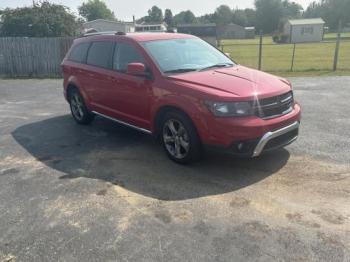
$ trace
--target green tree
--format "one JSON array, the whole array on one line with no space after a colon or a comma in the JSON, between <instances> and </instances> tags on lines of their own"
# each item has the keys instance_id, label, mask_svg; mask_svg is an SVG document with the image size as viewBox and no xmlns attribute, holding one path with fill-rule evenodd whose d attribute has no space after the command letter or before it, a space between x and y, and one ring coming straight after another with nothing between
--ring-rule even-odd
<instances>
[{"instance_id":1,"label":"green tree","mask_svg":"<svg viewBox=\"0 0 350 262\"><path fill-rule=\"evenodd\" d=\"M250 26L255 26L256 24L256 10L248 8L244 10L244 11L246 15L247 20L247 24L245 25Z\"/></svg>"},{"instance_id":2,"label":"green tree","mask_svg":"<svg viewBox=\"0 0 350 262\"><path fill-rule=\"evenodd\" d=\"M271 33L277 29L279 24L279 22L283 15L283 8L281 0L255 0L256 14L256 18L258 22L256 26L258 30L263 30L264 33Z\"/></svg>"},{"instance_id":3,"label":"green tree","mask_svg":"<svg viewBox=\"0 0 350 262\"><path fill-rule=\"evenodd\" d=\"M303 15L305 18L309 18L322 17L326 23L331 29L336 30L340 21L344 24L350 23L350 0L324 0L320 2L314 2L310 4L306 10Z\"/></svg>"},{"instance_id":4,"label":"green tree","mask_svg":"<svg viewBox=\"0 0 350 262\"><path fill-rule=\"evenodd\" d=\"M303 7L300 5L294 2L291 2L287 0L285 0L282 2L283 10L283 17L286 18L300 18L301 16L302 10L303 12Z\"/></svg>"},{"instance_id":5,"label":"green tree","mask_svg":"<svg viewBox=\"0 0 350 262\"><path fill-rule=\"evenodd\" d=\"M203 15L197 18L197 22L199 23L206 24L211 23L215 23L214 14L206 14L204 15Z\"/></svg>"},{"instance_id":6,"label":"green tree","mask_svg":"<svg viewBox=\"0 0 350 262\"><path fill-rule=\"evenodd\" d=\"M12 9L4 9L2 15L2 25L0 33L3 36L15 36L38 37L47 37L70 36L77 35L80 27L80 23L67 7L60 5L52 4L46 1L44 1L31 7L27 7Z\"/></svg>"},{"instance_id":7,"label":"green tree","mask_svg":"<svg viewBox=\"0 0 350 262\"><path fill-rule=\"evenodd\" d=\"M232 22L238 25L245 26L248 24L248 19L245 11L243 10L238 9L234 11L233 15Z\"/></svg>"},{"instance_id":8,"label":"green tree","mask_svg":"<svg viewBox=\"0 0 350 262\"><path fill-rule=\"evenodd\" d=\"M175 24L192 24L197 22L197 20L194 14L189 10L185 11L183 11L173 17L175 18L173 19Z\"/></svg>"},{"instance_id":9,"label":"green tree","mask_svg":"<svg viewBox=\"0 0 350 262\"><path fill-rule=\"evenodd\" d=\"M99 19L115 20L115 16L113 12L108 8L104 1L100 0L88 0L88 2L84 3L80 6L78 8L79 14L83 17L88 21Z\"/></svg>"},{"instance_id":10,"label":"green tree","mask_svg":"<svg viewBox=\"0 0 350 262\"><path fill-rule=\"evenodd\" d=\"M174 24L172 11L169 9L165 9L164 18L164 22L170 27L172 27Z\"/></svg>"},{"instance_id":11,"label":"green tree","mask_svg":"<svg viewBox=\"0 0 350 262\"><path fill-rule=\"evenodd\" d=\"M147 22L161 23L163 20L163 14L162 10L158 7L157 6L153 6L152 8L148 10L148 20Z\"/></svg>"},{"instance_id":12,"label":"green tree","mask_svg":"<svg viewBox=\"0 0 350 262\"><path fill-rule=\"evenodd\" d=\"M149 23L159 23L163 22L163 14L162 10L158 7L157 6L153 6L152 8L148 10L148 15L141 18L137 20L137 23L144 23L142 22Z\"/></svg>"},{"instance_id":13,"label":"green tree","mask_svg":"<svg viewBox=\"0 0 350 262\"><path fill-rule=\"evenodd\" d=\"M232 10L226 5L220 5L216 10L214 14L215 19L214 19L216 24L220 26L229 24L232 22L233 14Z\"/></svg>"}]
</instances>

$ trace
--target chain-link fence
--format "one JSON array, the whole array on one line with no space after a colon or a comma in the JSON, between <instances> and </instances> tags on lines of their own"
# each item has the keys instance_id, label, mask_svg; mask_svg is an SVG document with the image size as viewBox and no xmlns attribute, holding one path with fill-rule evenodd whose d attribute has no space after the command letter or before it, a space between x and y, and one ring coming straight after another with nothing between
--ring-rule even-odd
<instances>
[{"instance_id":1,"label":"chain-link fence","mask_svg":"<svg viewBox=\"0 0 350 262\"><path fill-rule=\"evenodd\" d=\"M338 55L336 55L337 44L337 40L312 43L283 44L267 43L256 41L258 43L249 43L252 42L242 40L232 41L222 41L220 47L223 52L230 54L233 60L240 64L250 67L267 71L275 72L278 71L318 71L345 70L350 70L350 40L343 40L339 39L339 44ZM261 64L259 69L259 58Z\"/></svg>"},{"instance_id":2,"label":"chain-link fence","mask_svg":"<svg viewBox=\"0 0 350 262\"><path fill-rule=\"evenodd\" d=\"M259 43L259 39L243 40L225 40L221 41L220 47L224 52L229 54L237 63L250 67L272 72L282 71L328 71L336 69L341 70L350 70L350 36L345 39L338 38L339 44L338 54L336 57L337 42L336 38L325 41L314 43L282 44L276 44L272 42L271 37L266 37L262 38L262 44ZM61 76L60 64L62 59L72 43L73 38L34 38L14 37L12 38L0 38L0 76L13 77L21 76L32 77L57 77Z\"/></svg>"}]
</instances>

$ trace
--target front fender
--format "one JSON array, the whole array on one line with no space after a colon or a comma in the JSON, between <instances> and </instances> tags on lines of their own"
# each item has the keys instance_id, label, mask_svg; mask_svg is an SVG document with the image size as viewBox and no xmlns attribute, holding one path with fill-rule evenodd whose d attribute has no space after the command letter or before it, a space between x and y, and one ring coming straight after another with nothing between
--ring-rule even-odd
<instances>
[{"instance_id":1,"label":"front fender","mask_svg":"<svg viewBox=\"0 0 350 262\"><path fill-rule=\"evenodd\" d=\"M207 123L205 119L203 110L207 110L203 104L201 100L189 96L176 94L169 94L164 96L155 103L151 109L152 120L151 122L152 132L155 132L157 130L157 126L156 119L158 114L163 108L168 107L172 107L182 111L189 116L195 126L200 137L201 141L205 141L208 136L209 132Z\"/></svg>"}]
</instances>

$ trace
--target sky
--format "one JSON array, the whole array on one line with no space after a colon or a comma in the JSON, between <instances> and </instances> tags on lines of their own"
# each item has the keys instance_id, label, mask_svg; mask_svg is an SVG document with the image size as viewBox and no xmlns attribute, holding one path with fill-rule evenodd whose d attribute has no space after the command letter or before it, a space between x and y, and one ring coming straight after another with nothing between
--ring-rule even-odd
<instances>
[{"instance_id":1,"label":"sky","mask_svg":"<svg viewBox=\"0 0 350 262\"><path fill-rule=\"evenodd\" d=\"M170 8L174 14L184 10L190 10L197 16L214 12L215 8L222 4L226 4L232 8L250 8L254 7L254 0L104 0L108 6L115 14L118 19L126 21L131 21L134 14L137 19L147 14L147 10L154 5L156 5L163 9ZM14 7L28 6L32 4L34 0L0 0L0 10L7 7L16 8ZM62 4L70 8L73 12L77 14L77 8L85 0L49 0L52 2ZM315 0L293 0L300 4L305 8Z\"/></svg>"}]
</instances>

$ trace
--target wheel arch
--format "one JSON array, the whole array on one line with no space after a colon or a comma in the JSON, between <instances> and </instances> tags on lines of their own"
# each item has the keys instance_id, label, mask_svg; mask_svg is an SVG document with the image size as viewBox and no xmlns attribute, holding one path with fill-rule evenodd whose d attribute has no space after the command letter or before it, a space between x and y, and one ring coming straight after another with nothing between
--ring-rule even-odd
<instances>
[{"instance_id":1,"label":"wheel arch","mask_svg":"<svg viewBox=\"0 0 350 262\"><path fill-rule=\"evenodd\" d=\"M73 91L71 90L77 89L82 96L84 100L85 104L87 107L87 108L91 110L90 105L90 100L88 96L84 90L85 89L81 88L81 85L72 79L67 84L65 92L66 92L66 98L69 103L69 101L71 92Z\"/></svg>"},{"instance_id":2,"label":"wheel arch","mask_svg":"<svg viewBox=\"0 0 350 262\"><path fill-rule=\"evenodd\" d=\"M159 108L158 109L155 115L154 122L154 133L157 137L159 135L161 126L160 127L162 120L167 112L175 111L181 113L185 115L190 119L191 119L190 117L185 111L178 107L173 105L164 105Z\"/></svg>"},{"instance_id":3,"label":"wheel arch","mask_svg":"<svg viewBox=\"0 0 350 262\"><path fill-rule=\"evenodd\" d=\"M70 96L72 91L75 89L79 90L79 89L75 83L71 82L69 83L68 83L66 91L67 96L67 100L70 101Z\"/></svg>"},{"instance_id":4,"label":"wheel arch","mask_svg":"<svg viewBox=\"0 0 350 262\"><path fill-rule=\"evenodd\" d=\"M165 103L161 105L155 110L155 111L152 124L153 132L156 137L159 137L161 126L162 120L164 116L167 112L173 111L178 112L183 114L191 120L201 141L203 141L203 139L207 134L207 127L206 123L201 115L200 111L197 108L196 110L194 105L190 105L186 103L187 105L188 106L184 106L180 104L170 103Z\"/></svg>"}]
</instances>

